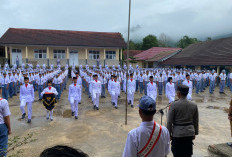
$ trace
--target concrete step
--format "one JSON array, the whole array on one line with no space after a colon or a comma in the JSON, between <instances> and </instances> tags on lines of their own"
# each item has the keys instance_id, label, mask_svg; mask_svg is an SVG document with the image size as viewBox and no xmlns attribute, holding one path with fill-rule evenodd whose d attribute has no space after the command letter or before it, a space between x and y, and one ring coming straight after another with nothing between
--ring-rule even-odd
<instances>
[{"instance_id":1,"label":"concrete step","mask_svg":"<svg viewBox=\"0 0 232 157\"><path fill-rule=\"evenodd\" d=\"M208 149L212 154L213 155L217 155L215 156L211 156L214 157L232 157L232 147L228 146L227 143L222 143L224 144L220 144L210 145L208 148Z\"/></svg>"}]
</instances>

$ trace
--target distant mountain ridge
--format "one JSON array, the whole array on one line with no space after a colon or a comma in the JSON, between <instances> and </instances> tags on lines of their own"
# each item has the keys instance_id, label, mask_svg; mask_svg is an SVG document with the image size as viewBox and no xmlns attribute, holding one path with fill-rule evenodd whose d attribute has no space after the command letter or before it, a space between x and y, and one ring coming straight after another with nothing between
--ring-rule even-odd
<instances>
[{"instance_id":1,"label":"distant mountain ridge","mask_svg":"<svg viewBox=\"0 0 232 157\"><path fill-rule=\"evenodd\" d=\"M232 32L231 34L227 34L215 36L214 35L213 39L217 39L224 38L232 37Z\"/></svg>"}]
</instances>

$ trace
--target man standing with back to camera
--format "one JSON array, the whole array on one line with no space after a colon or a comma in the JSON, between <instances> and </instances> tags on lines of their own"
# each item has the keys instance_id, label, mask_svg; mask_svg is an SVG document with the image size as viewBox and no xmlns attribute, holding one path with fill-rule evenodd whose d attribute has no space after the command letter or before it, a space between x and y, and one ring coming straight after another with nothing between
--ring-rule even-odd
<instances>
[{"instance_id":1,"label":"man standing with back to camera","mask_svg":"<svg viewBox=\"0 0 232 157\"><path fill-rule=\"evenodd\" d=\"M179 100L172 103L171 102L170 109L168 115L167 127L169 131L172 142L172 146L171 149L174 157L191 157L193 153L193 139L194 141L196 135L198 135L199 129L198 123L199 121L198 112L198 108L196 104L191 102L186 99L187 95L188 95L189 87L185 85L179 85L177 91L177 95L179 99Z\"/></svg>"},{"instance_id":2,"label":"man standing with back to camera","mask_svg":"<svg viewBox=\"0 0 232 157\"><path fill-rule=\"evenodd\" d=\"M142 121L141 125L137 128L134 129L129 132L124 150L123 157L166 157L168 154L170 150L169 145L170 147L170 136L168 131L166 127L160 125L153 120L153 118L156 112L156 103L151 97L147 96L143 96L140 100L139 105L139 114L142 120Z\"/></svg>"}]
</instances>

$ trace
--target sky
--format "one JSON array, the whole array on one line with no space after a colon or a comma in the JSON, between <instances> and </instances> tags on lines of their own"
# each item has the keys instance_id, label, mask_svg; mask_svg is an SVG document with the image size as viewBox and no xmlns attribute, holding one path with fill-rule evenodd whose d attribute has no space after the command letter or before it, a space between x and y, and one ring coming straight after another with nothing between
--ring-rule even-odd
<instances>
[{"instance_id":1,"label":"sky","mask_svg":"<svg viewBox=\"0 0 232 157\"><path fill-rule=\"evenodd\" d=\"M120 32L127 39L128 16L129 0L0 0L0 37L4 34L8 28L21 28L44 29L72 30L85 31L112 32ZM208 37L212 37L230 34L232 34L232 0L132 0L131 13L131 40L140 40L148 34L152 34L158 37L162 32L176 41L185 35L192 37L196 37L203 40Z\"/></svg>"}]
</instances>

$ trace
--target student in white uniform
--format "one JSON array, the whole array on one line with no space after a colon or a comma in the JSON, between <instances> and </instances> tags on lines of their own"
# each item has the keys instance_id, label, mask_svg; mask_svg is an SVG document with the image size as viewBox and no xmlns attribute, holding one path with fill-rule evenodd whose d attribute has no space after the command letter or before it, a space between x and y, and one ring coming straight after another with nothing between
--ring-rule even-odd
<instances>
[{"instance_id":1,"label":"student in white uniform","mask_svg":"<svg viewBox=\"0 0 232 157\"><path fill-rule=\"evenodd\" d=\"M10 111L9 107L8 102L6 99L0 98L0 138L1 136L0 141L0 155L1 157L5 157L7 155L8 143L8 135L12 134L11 133L10 116ZM0 86L0 96L2 93L2 89Z\"/></svg>"},{"instance_id":2,"label":"student in white uniform","mask_svg":"<svg viewBox=\"0 0 232 157\"><path fill-rule=\"evenodd\" d=\"M166 96L169 100L169 105L170 103L175 101L175 85L172 81L172 77L169 77L168 79L168 83L166 85Z\"/></svg>"},{"instance_id":3,"label":"student in white uniform","mask_svg":"<svg viewBox=\"0 0 232 157\"><path fill-rule=\"evenodd\" d=\"M169 132L166 127L160 125L153 120L153 116L155 115L156 111L156 104L154 100L148 96L144 96L140 99L139 106L139 114L142 120L142 121L141 125L137 128L134 129L129 132L127 138L125 148L124 147L123 157L135 157L139 156L158 157L164 157L168 155L170 151L170 136Z\"/></svg>"},{"instance_id":4,"label":"student in white uniform","mask_svg":"<svg viewBox=\"0 0 232 157\"><path fill-rule=\"evenodd\" d=\"M34 90L33 85L29 84L29 79L30 78L26 77L24 79L24 83L25 84L21 85L20 90L20 98L21 104L20 102L20 107L22 114L22 119L24 119L26 115L25 111L25 107L27 103L28 113L28 121L26 122L31 123L32 113L32 104L34 101Z\"/></svg>"},{"instance_id":5,"label":"student in white uniform","mask_svg":"<svg viewBox=\"0 0 232 157\"><path fill-rule=\"evenodd\" d=\"M133 75L131 72L130 77L130 79L128 81L128 92L127 90L128 94L127 92L128 96L127 97L128 105L132 105L131 106L133 109L134 95L136 88L136 83L134 79L133 81Z\"/></svg>"},{"instance_id":6,"label":"student in white uniform","mask_svg":"<svg viewBox=\"0 0 232 157\"><path fill-rule=\"evenodd\" d=\"M82 78L80 77L78 71L77 73L76 71L75 76L77 79L77 86L78 84L81 88L80 95L80 99L79 104L81 104L82 94Z\"/></svg>"},{"instance_id":7,"label":"student in white uniform","mask_svg":"<svg viewBox=\"0 0 232 157\"><path fill-rule=\"evenodd\" d=\"M150 81L147 85L147 96L151 97L156 103L157 93L157 89L156 84L153 79L154 79L153 76L150 76Z\"/></svg>"},{"instance_id":8,"label":"student in white uniform","mask_svg":"<svg viewBox=\"0 0 232 157\"><path fill-rule=\"evenodd\" d=\"M95 80L91 81L91 85L90 90L92 95L93 103L94 107L93 108L97 110L99 110L99 99L101 92L101 83L98 79L98 75L97 74L93 75L93 79Z\"/></svg>"},{"instance_id":9,"label":"student in white uniform","mask_svg":"<svg viewBox=\"0 0 232 157\"><path fill-rule=\"evenodd\" d=\"M115 108L116 110L118 107L118 98L120 94L120 83L121 82L117 81L117 76L114 76L114 80L115 81L111 82L111 90L110 88L113 100L112 101Z\"/></svg>"},{"instance_id":10,"label":"student in white uniform","mask_svg":"<svg viewBox=\"0 0 232 157\"><path fill-rule=\"evenodd\" d=\"M77 77L73 77L73 82L69 87L69 94L68 99L71 105L72 115L73 116L75 116L75 119L78 119L78 105L81 99L81 85L77 84Z\"/></svg>"},{"instance_id":11,"label":"student in white uniform","mask_svg":"<svg viewBox=\"0 0 232 157\"><path fill-rule=\"evenodd\" d=\"M52 87L52 81L50 80L48 80L48 87L47 87L42 91L41 96L44 97L42 96L46 93L55 93L53 94L58 95L58 93L54 87ZM50 120L53 121L53 110L49 111L50 110L47 110L47 114L46 117L48 121L49 119L49 114L50 116Z\"/></svg>"},{"instance_id":12,"label":"student in white uniform","mask_svg":"<svg viewBox=\"0 0 232 157\"><path fill-rule=\"evenodd\" d=\"M191 80L190 82L190 76L188 73L186 76L186 80L181 84L188 86L189 87L189 91L187 96L187 100L192 100L192 93L193 85Z\"/></svg>"},{"instance_id":13,"label":"student in white uniform","mask_svg":"<svg viewBox=\"0 0 232 157\"><path fill-rule=\"evenodd\" d=\"M111 78L108 82L108 91L111 96L111 102L113 106L113 97L111 91L111 85L114 80L114 76L112 75L111 74Z\"/></svg>"}]
</instances>

